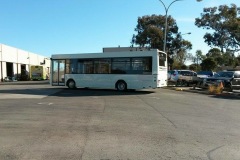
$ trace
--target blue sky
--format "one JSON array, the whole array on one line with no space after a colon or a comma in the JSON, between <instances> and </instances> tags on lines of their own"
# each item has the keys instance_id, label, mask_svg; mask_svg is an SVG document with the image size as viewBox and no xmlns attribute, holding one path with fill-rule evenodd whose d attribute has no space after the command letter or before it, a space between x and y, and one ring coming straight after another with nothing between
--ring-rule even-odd
<instances>
[{"instance_id":1,"label":"blue sky","mask_svg":"<svg viewBox=\"0 0 240 160\"><path fill-rule=\"evenodd\" d=\"M126 47L130 46L130 42L135 28L137 24L137 18L146 15L158 14L165 15L165 10L159 0L73 0L0 0L1 7L0 12L1 17L0 24L0 43L18 48L49 57L53 54L64 53L89 53L102 52L102 47L115 47L119 46ZM191 35L183 35L184 39L191 41L194 47L190 52L194 54L199 49L206 53L209 49L202 38L206 30L198 28L194 25L195 18L200 17L204 7L211 7L225 4L229 5L233 3L240 7L240 0L204 0L201 2L196 2L196 0L185 0L174 3L170 8L168 14L172 16L176 20L179 27L179 32L184 33L191 32ZM163 0L167 7L173 0Z\"/></svg>"}]
</instances>

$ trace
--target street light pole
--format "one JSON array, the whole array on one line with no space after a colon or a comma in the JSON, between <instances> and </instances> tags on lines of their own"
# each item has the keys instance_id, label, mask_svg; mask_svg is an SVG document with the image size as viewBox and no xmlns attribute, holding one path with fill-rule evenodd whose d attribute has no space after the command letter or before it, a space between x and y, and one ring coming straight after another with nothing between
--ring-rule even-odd
<instances>
[{"instance_id":1,"label":"street light pole","mask_svg":"<svg viewBox=\"0 0 240 160\"><path fill-rule=\"evenodd\" d=\"M167 30L168 22L167 21L168 11L171 5L176 2L179 1L183 1L181 0L174 0L173 3L172 1L168 7L166 7L166 6L163 2L162 0L158 0L163 4L165 11L165 25L164 38L164 42L163 51L166 52L166 44Z\"/></svg>"}]
</instances>

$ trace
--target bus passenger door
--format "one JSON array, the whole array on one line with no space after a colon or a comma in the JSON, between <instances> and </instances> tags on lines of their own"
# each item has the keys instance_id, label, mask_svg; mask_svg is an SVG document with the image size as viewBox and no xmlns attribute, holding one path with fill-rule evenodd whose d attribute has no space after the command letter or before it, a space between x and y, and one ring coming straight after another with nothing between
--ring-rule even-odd
<instances>
[{"instance_id":1,"label":"bus passenger door","mask_svg":"<svg viewBox=\"0 0 240 160\"><path fill-rule=\"evenodd\" d=\"M65 60L52 60L52 85L53 85L57 86L55 85L64 86L65 84Z\"/></svg>"}]
</instances>

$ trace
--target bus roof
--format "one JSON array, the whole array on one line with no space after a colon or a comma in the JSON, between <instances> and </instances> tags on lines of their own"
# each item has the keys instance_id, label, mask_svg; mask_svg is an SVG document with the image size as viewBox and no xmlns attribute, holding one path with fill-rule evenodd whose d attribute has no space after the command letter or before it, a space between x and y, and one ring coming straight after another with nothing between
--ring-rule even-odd
<instances>
[{"instance_id":1,"label":"bus roof","mask_svg":"<svg viewBox=\"0 0 240 160\"><path fill-rule=\"evenodd\" d=\"M152 56L156 55L157 52L164 53L165 55L165 53L156 49L149 49L151 50L137 51L132 51L112 52L94 53L86 53L80 54L82 53L70 54L53 54L51 58L54 59L69 59L86 58L106 58L123 57L131 57Z\"/></svg>"}]
</instances>

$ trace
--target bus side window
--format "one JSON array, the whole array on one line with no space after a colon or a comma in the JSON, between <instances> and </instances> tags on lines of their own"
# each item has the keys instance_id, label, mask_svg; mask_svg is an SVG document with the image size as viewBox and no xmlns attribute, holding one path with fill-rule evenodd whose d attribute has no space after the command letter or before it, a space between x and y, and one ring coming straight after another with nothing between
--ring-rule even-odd
<instances>
[{"instance_id":1,"label":"bus side window","mask_svg":"<svg viewBox=\"0 0 240 160\"><path fill-rule=\"evenodd\" d=\"M77 69L77 73L79 74L83 74L84 72L84 61L82 60L78 60Z\"/></svg>"},{"instance_id":2,"label":"bus side window","mask_svg":"<svg viewBox=\"0 0 240 160\"><path fill-rule=\"evenodd\" d=\"M76 59L71 59L70 64L70 70L71 68L70 73L72 74L76 74L77 72L77 64L78 60Z\"/></svg>"},{"instance_id":3,"label":"bus side window","mask_svg":"<svg viewBox=\"0 0 240 160\"><path fill-rule=\"evenodd\" d=\"M110 59L98 59L94 60L94 73L99 74L97 73L102 74L109 74L110 72L110 68L109 70L110 66Z\"/></svg>"},{"instance_id":4,"label":"bus side window","mask_svg":"<svg viewBox=\"0 0 240 160\"><path fill-rule=\"evenodd\" d=\"M141 74L145 73L146 75L146 73L150 74L152 71L152 58L150 57L143 57L139 58L132 58L132 73L137 74Z\"/></svg>"},{"instance_id":5,"label":"bus side window","mask_svg":"<svg viewBox=\"0 0 240 160\"><path fill-rule=\"evenodd\" d=\"M68 58L66 61L66 74L70 74L70 60Z\"/></svg>"},{"instance_id":6,"label":"bus side window","mask_svg":"<svg viewBox=\"0 0 240 160\"><path fill-rule=\"evenodd\" d=\"M129 73L129 72L131 68L130 58L113 58L112 61L112 69L111 73L114 74L125 74Z\"/></svg>"},{"instance_id":7,"label":"bus side window","mask_svg":"<svg viewBox=\"0 0 240 160\"><path fill-rule=\"evenodd\" d=\"M85 60L83 65L84 69L84 72L82 73L87 74L93 74L94 73L93 70L93 66L94 68L93 64L93 60Z\"/></svg>"}]
</instances>

